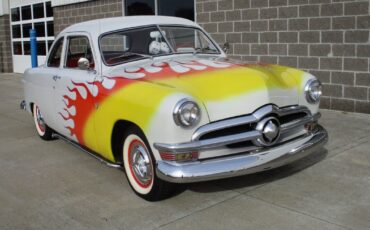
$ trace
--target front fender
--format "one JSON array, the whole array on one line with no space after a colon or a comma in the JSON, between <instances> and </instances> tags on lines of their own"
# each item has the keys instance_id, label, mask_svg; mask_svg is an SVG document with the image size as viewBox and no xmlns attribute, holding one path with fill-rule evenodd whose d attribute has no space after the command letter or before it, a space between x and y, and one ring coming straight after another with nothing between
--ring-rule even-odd
<instances>
[{"instance_id":1,"label":"front fender","mask_svg":"<svg viewBox=\"0 0 370 230\"><path fill-rule=\"evenodd\" d=\"M161 142L168 143L185 141L189 141L194 130L201 125L209 122L206 110L202 106L201 102L194 98L193 99L198 102L203 116L198 126L191 129L183 129L175 124L172 115L176 103L183 98L188 98L189 95L179 92L176 89L143 81L135 81L135 82L123 87L115 92L104 95L105 99L99 104L87 123L84 132L84 138L86 142L93 141L96 137L97 147L95 151L100 153L106 158L113 161L114 159L111 144L111 138L114 126L117 121L122 120L130 121L138 126L144 133L152 149L154 156L159 159L159 154L153 147L153 142ZM98 135L91 135L95 133Z\"/></svg>"}]
</instances>

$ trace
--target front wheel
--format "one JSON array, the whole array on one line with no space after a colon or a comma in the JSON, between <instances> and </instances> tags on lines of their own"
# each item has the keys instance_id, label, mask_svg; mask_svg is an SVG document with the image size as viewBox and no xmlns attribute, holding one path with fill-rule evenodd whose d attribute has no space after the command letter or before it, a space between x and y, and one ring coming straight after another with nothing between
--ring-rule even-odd
<instances>
[{"instance_id":1,"label":"front wheel","mask_svg":"<svg viewBox=\"0 0 370 230\"><path fill-rule=\"evenodd\" d=\"M33 106L33 115L36 128L38 135L44 140L52 140L53 138L52 136L53 132L51 128L46 125L48 124L46 124L39 108L35 103Z\"/></svg>"},{"instance_id":2,"label":"front wheel","mask_svg":"<svg viewBox=\"0 0 370 230\"><path fill-rule=\"evenodd\" d=\"M124 167L129 184L136 194L146 200L151 201L156 201L164 199L171 195L171 190L172 184L164 181L157 177L154 166L155 166L155 159L145 138L141 131L137 128L132 128L127 131L123 138L122 149Z\"/></svg>"}]
</instances>

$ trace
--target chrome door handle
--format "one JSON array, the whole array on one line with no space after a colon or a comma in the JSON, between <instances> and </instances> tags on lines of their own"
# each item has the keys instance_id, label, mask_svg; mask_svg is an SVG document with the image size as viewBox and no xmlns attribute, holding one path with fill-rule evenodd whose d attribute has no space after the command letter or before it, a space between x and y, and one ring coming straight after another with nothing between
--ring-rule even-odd
<instances>
[{"instance_id":1,"label":"chrome door handle","mask_svg":"<svg viewBox=\"0 0 370 230\"><path fill-rule=\"evenodd\" d=\"M53 78L54 81L58 81L56 80L61 79L61 77L57 75L54 75Z\"/></svg>"}]
</instances>

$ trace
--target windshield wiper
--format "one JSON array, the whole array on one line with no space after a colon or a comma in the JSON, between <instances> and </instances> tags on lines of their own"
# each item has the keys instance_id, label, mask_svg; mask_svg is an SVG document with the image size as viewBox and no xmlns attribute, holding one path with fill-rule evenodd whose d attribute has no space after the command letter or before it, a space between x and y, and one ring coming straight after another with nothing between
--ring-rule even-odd
<instances>
[{"instance_id":1,"label":"windshield wiper","mask_svg":"<svg viewBox=\"0 0 370 230\"><path fill-rule=\"evenodd\" d=\"M215 50L213 50L208 47L206 48L197 48L193 53L193 55L200 54L215 54L218 53L213 51ZM211 51L213 52L208 52Z\"/></svg>"},{"instance_id":2,"label":"windshield wiper","mask_svg":"<svg viewBox=\"0 0 370 230\"><path fill-rule=\"evenodd\" d=\"M198 53L203 53L203 48L198 48L193 51L193 55L200 54Z\"/></svg>"},{"instance_id":3,"label":"windshield wiper","mask_svg":"<svg viewBox=\"0 0 370 230\"><path fill-rule=\"evenodd\" d=\"M114 60L119 59L126 57L135 56L133 55L140 56L146 58L153 58L153 56L145 54L143 54L132 52L125 52L124 54L114 57L110 58L110 60Z\"/></svg>"}]
</instances>

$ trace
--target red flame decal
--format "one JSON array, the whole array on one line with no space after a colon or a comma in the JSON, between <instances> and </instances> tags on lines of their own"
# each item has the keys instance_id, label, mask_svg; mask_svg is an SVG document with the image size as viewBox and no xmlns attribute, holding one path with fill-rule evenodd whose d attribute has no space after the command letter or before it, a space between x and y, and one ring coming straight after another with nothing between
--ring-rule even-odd
<instances>
[{"instance_id":1,"label":"red flame decal","mask_svg":"<svg viewBox=\"0 0 370 230\"><path fill-rule=\"evenodd\" d=\"M131 72L127 71L121 74L124 76L109 77L105 77L115 81L113 88L107 88L99 81L80 83L73 81L72 80L73 88L66 87L70 94L76 94L75 98L67 95L63 95L63 99L65 106L59 114L65 121L73 121L74 126L70 125L64 127L69 130L71 137L75 136L81 145L85 145L83 134L84 128L89 117L94 110L95 104L100 104L112 93L132 83L139 81L144 81L150 79L160 79L190 75L196 73L219 69L216 67L209 66L195 61L184 63L177 63L190 70L183 73L176 72L170 65L169 63L164 62L159 65L152 65L153 68L161 68L161 70L155 73L147 71L147 68L140 68L139 69ZM142 73L146 76L135 80L125 78L125 74L138 73ZM190 65L206 66L206 68L201 70L197 70L193 68L187 67ZM86 92L86 98L84 98L79 89L79 87L83 88ZM91 92L92 87L98 90L96 97ZM75 112L73 115L70 111L74 106ZM222 64L219 62L213 62L216 64Z\"/></svg>"}]
</instances>

